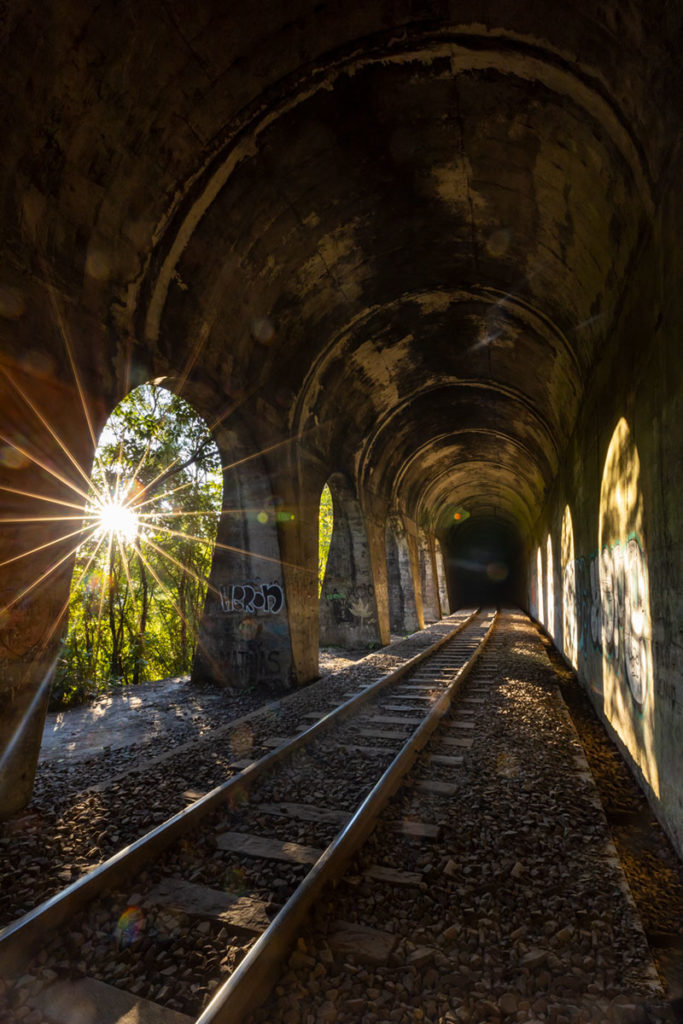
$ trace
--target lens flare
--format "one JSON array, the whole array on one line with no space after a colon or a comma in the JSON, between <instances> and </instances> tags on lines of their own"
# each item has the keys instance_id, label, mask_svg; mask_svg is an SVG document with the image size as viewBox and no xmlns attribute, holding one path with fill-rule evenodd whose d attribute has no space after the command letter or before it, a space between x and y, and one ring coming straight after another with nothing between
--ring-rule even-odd
<instances>
[{"instance_id":1,"label":"lens flare","mask_svg":"<svg viewBox=\"0 0 683 1024\"><path fill-rule=\"evenodd\" d=\"M140 528L139 516L131 506L114 500L104 502L97 507L96 514L99 531L103 535L114 535L121 541L134 542L138 535Z\"/></svg>"},{"instance_id":2,"label":"lens flare","mask_svg":"<svg viewBox=\"0 0 683 1024\"><path fill-rule=\"evenodd\" d=\"M116 938L119 949L125 948L131 945L139 939L145 927L145 917L140 907L136 906L129 906L121 915L117 923L116 930Z\"/></svg>"}]
</instances>

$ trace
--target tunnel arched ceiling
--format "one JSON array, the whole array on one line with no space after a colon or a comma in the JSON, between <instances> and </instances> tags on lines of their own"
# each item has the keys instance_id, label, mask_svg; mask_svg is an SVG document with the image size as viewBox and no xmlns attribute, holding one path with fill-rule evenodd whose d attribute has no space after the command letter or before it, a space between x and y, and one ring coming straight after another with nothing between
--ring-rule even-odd
<instances>
[{"instance_id":1,"label":"tunnel arched ceiling","mask_svg":"<svg viewBox=\"0 0 683 1024\"><path fill-rule=\"evenodd\" d=\"M207 409L221 410L232 399L262 418L275 433L299 435L330 469L345 469L386 503L433 524L453 502L479 517L498 517L528 536L571 434L585 385L622 296L654 203L666 129L658 103L674 61L662 28L673 16L667 3L647 6L547 4L511 13L507 3L476 4L344 5L344 12L302 2L282 11L272 3L220 5L201 1L193 5L123 4L116 17L68 3L39 9L19 4L9 27L17 76L33 37L32 105L12 118L5 178L9 249L16 274L41 274L40 258L27 267L26 238L63 270L63 281L51 282L109 325L110 365L119 366L126 345L146 376L169 374L204 392ZM45 122L35 112L45 97Z\"/></svg>"}]
</instances>

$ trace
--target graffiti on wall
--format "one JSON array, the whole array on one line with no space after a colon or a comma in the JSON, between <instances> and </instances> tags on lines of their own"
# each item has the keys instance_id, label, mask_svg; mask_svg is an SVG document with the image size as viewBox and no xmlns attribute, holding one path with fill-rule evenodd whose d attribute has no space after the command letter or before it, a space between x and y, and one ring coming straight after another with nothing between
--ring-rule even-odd
<instances>
[{"instance_id":1,"label":"graffiti on wall","mask_svg":"<svg viewBox=\"0 0 683 1024\"><path fill-rule=\"evenodd\" d=\"M576 557L571 512L566 506L562 523L561 558L562 602L561 618L563 650L599 700L602 711L656 794L659 784L657 757L655 751L655 698L652 632L644 507L639 454L627 422L622 418L616 425L607 450L602 477L597 525L598 549L587 557ZM531 558L531 578L537 559Z\"/></svg>"},{"instance_id":2,"label":"graffiti on wall","mask_svg":"<svg viewBox=\"0 0 683 1024\"><path fill-rule=\"evenodd\" d=\"M281 663L281 650L270 648L265 644L251 640L239 646L233 647L228 652L231 674L249 685L254 685L279 679L282 674Z\"/></svg>"},{"instance_id":3,"label":"graffiti on wall","mask_svg":"<svg viewBox=\"0 0 683 1024\"><path fill-rule=\"evenodd\" d=\"M641 540L633 534L624 544L605 546L600 554L595 553L587 560L583 557L566 563L563 576L563 608L565 652L575 664L575 650L587 653L591 650L601 652L610 661L613 670L626 679L634 701L641 706L645 702L649 680L649 614L647 596L647 569Z\"/></svg>"},{"instance_id":4,"label":"graffiti on wall","mask_svg":"<svg viewBox=\"0 0 683 1024\"><path fill-rule=\"evenodd\" d=\"M373 584L361 584L343 589L336 587L332 589L323 589L323 599L330 603L335 623L339 625L345 623L353 623L362 627L367 623L375 621L376 617L375 594Z\"/></svg>"},{"instance_id":5,"label":"graffiti on wall","mask_svg":"<svg viewBox=\"0 0 683 1024\"><path fill-rule=\"evenodd\" d=\"M599 575L601 599L600 604L602 650L605 655L623 668L634 700L641 705L645 702L649 681L649 615L645 559L639 539L632 535L624 546L604 547L600 557Z\"/></svg>"},{"instance_id":6,"label":"graffiti on wall","mask_svg":"<svg viewBox=\"0 0 683 1024\"><path fill-rule=\"evenodd\" d=\"M249 614L278 614L284 606L284 594L282 586L276 582L267 584L251 581L243 584L221 585L219 589L221 608L224 612L241 612Z\"/></svg>"}]
</instances>

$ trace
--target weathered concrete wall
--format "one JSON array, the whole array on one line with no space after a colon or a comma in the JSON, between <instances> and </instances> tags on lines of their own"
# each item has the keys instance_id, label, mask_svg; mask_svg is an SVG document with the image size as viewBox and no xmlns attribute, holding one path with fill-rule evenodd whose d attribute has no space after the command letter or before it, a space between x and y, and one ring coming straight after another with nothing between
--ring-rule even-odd
<instances>
[{"instance_id":1,"label":"weathered concrete wall","mask_svg":"<svg viewBox=\"0 0 683 1024\"><path fill-rule=\"evenodd\" d=\"M24 806L31 795L53 670L67 616L70 582L76 547L85 536L79 516L86 495L96 436L106 417L104 403L83 406L76 382L55 374L56 361L29 346L29 337L13 322L0 316L0 343L4 356L0 378L0 405L3 420L0 438L0 490L2 494L2 528L0 532L0 818Z\"/></svg>"},{"instance_id":2,"label":"weathered concrete wall","mask_svg":"<svg viewBox=\"0 0 683 1024\"><path fill-rule=\"evenodd\" d=\"M423 607L424 622L433 622L438 620L441 616L436 581L436 574L433 545L433 538L420 529L418 536L419 546L420 572Z\"/></svg>"},{"instance_id":3,"label":"weathered concrete wall","mask_svg":"<svg viewBox=\"0 0 683 1024\"><path fill-rule=\"evenodd\" d=\"M333 532L319 605L320 645L334 645L346 648L375 647L381 645L377 608L368 539L361 507L351 487L342 474L336 473L328 480L333 500Z\"/></svg>"},{"instance_id":4,"label":"weathered concrete wall","mask_svg":"<svg viewBox=\"0 0 683 1024\"><path fill-rule=\"evenodd\" d=\"M683 853L683 549L683 520L680 507L683 484L681 382L682 370L680 325L683 319L683 249L683 205L677 183L680 179L671 165L651 234L644 240L629 281L624 283L623 300L606 327L602 354L595 366L578 422L560 472L538 524L530 564L530 607L572 664L679 851Z\"/></svg>"},{"instance_id":5,"label":"weathered concrete wall","mask_svg":"<svg viewBox=\"0 0 683 1024\"><path fill-rule=\"evenodd\" d=\"M294 676L287 597L278 534L278 517L286 514L274 491L262 456L254 455L254 446L249 444L247 432L243 430L241 444L233 431L233 445L226 447L220 434L217 438L225 467L237 463L234 469L224 472L223 506L193 670L193 679L206 679L235 690L256 686L266 692L280 692L289 688Z\"/></svg>"},{"instance_id":6,"label":"weathered concrete wall","mask_svg":"<svg viewBox=\"0 0 683 1024\"><path fill-rule=\"evenodd\" d=\"M411 550L413 538L408 534L403 518L397 515L391 515L386 523L386 558L388 597L391 631L397 633L406 634L411 633L420 628L418 616L415 580L413 564L416 559L416 549L414 555Z\"/></svg>"}]
</instances>

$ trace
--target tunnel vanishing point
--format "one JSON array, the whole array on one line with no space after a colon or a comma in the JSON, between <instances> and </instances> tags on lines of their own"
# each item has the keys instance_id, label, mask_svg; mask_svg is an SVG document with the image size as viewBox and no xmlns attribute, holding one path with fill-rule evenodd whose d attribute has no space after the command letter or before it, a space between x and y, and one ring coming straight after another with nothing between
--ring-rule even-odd
<instances>
[{"instance_id":1,"label":"tunnel vanishing point","mask_svg":"<svg viewBox=\"0 0 683 1024\"><path fill-rule=\"evenodd\" d=\"M682 516L683 158L683 7L678 0L557 0L512 4L504 0L353 0L342 4L265 0L124 0L94 5L73 0L9 0L2 9L2 260L0 264L0 815L11 815L30 800L52 670L63 634L74 554L97 437L113 408L132 387L155 380L187 399L210 426L223 459L225 496L193 676L276 693L316 677L319 642L370 647L473 602L517 602L541 622L580 679L680 853L683 848ZM333 492L335 526L322 599L317 586L318 505L326 481Z\"/></svg>"}]
</instances>

